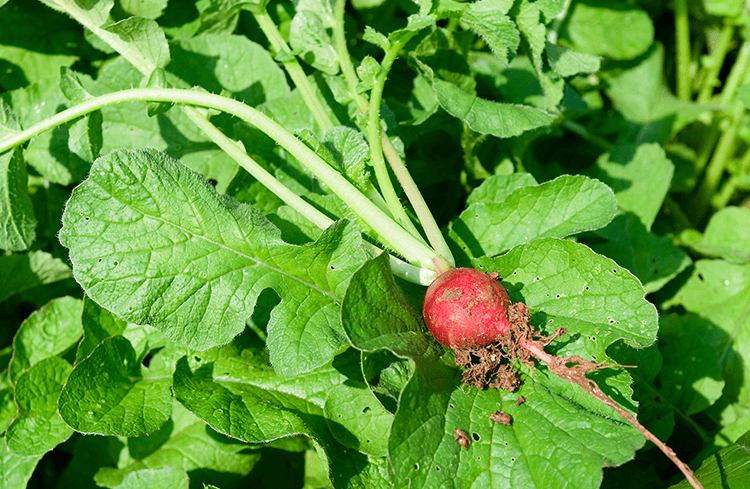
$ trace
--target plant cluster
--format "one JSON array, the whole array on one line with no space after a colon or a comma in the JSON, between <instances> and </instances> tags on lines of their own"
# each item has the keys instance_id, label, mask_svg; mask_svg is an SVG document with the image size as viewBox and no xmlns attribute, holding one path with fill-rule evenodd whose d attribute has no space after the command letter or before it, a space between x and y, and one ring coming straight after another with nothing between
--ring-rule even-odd
<instances>
[{"instance_id":1,"label":"plant cluster","mask_svg":"<svg viewBox=\"0 0 750 489\"><path fill-rule=\"evenodd\" d=\"M0 2L0 487L50 488L433 487L641 488L740 487L750 476L750 80L750 15L743 0L414 0L41 0ZM450 282L467 273L481 284L469 297L470 282Z\"/></svg>"}]
</instances>

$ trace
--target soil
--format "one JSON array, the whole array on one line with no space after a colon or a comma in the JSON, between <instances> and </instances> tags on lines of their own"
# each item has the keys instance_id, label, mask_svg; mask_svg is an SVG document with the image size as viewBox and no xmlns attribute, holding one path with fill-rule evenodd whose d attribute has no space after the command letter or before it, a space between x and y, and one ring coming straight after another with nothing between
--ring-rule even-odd
<instances>
[{"instance_id":1,"label":"soil","mask_svg":"<svg viewBox=\"0 0 750 489\"><path fill-rule=\"evenodd\" d=\"M519 375L512 366L513 360L518 360L532 367L531 352L527 349L521 346L526 340L532 340L542 348L548 344L554 339L566 333L563 327L550 336L544 336L533 328L529 323L530 316L527 306L522 303L514 303L508 308L509 329L504 335L500 336L496 342L482 346L459 349L455 350L455 360L457 365L466 368L462 375L462 381L481 390L489 387L513 392L520 386L521 382Z\"/></svg>"}]
</instances>

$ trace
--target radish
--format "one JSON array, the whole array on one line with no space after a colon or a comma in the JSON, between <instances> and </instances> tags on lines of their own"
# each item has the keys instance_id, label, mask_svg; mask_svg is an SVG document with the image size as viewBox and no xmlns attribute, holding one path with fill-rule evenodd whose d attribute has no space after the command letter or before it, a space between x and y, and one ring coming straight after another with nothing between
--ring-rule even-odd
<instances>
[{"instance_id":1,"label":"radish","mask_svg":"<svg viewBox=\"0 0 750 489\"><path fill-rule=\"evenodd\" d=\"M611 407L662 450L682 472L695 488L703 487L696 479L691 469L678 458L674 452L636 420L633 416L608 397L593 380L586 377L587 372L613 366L589 361L578 356L566 357L551 355L544 351L544 347L557 337L567 333L562 327L550 336L544 336L529 325L530 316L526 304L512 303L506 290L500 283L497 272L487 273L478 270L465 268L453 268L442 271L427 289L423 304L423 315L428 329L438 342L454 351L457 365L465 368L462 381L482 389L488 386L512 391L520 386L520 379L511 364L515 359L532 366L531 357L544 362L552 373L568 381L579 385L598 400ZM463 444L457 432L457 440L468 450L468 443Z\"/></svg>"}]
</instances>

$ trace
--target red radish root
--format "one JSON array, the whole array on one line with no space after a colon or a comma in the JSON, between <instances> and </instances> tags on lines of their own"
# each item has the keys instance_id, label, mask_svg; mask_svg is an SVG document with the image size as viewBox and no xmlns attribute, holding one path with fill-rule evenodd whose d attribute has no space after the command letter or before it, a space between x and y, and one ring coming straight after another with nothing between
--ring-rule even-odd
<instances>
[{"instance_id":1,"label":"red radish root","mask_svg":"<svg viewBox=\"0 0 750 489\"><path fill-rule=\"evenodd\" d=\"M448 270L440 274L427 290L423 307L426 325L437 341L454 350L457 365L464 368L462 381L481 389L489 387L513 391L522 383L517 373L512 367L512 361L518 360L532 367L532 357L545 363L551 372L563 379L581 386L583 390L612 408L662 450L684 474L693 487L702 488L691 469L679 459L673 451L651 433L630 414L607 396L594 381L586 377L586 373L616 365L594 363L577 356L567 358L546 353L543 348L556 338L567 333L565 328L558 329L550 336L544 336L529 324L530 314L525 303L512 303L496 272L488 273L473 269L460 268ZM457 440L464 446L464 442L457 430Z\"/></svg>"}]
</instances>

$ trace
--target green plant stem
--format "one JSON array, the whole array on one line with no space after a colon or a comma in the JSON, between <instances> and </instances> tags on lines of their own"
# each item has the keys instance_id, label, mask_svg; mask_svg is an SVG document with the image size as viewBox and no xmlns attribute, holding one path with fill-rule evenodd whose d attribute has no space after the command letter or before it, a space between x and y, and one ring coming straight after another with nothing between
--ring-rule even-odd
<instances>
[{"instance_id":1,"label":"green plant stem","mask_svg":"<svg viewBox=\"0 0 750 489\"><path fill-rule=\"evenodd\" d=\"M689 21L687 0L674 0L675 27L677 72L677 95L682 100L689 101L691 97L690 63L691 59L690 50L690 42Z\"/></svg>"},{"instance_id":2,"label":"green plant stem","mask_svg":"<svg viewBox=\"0 0 750 489\"><path fill-rule=\"evenodd\" d=\"M292 53L275 24L266 12L253 14L255 18L268 40L272 48L278 53L283 53L285 58L282 62L287 72L298 89L303 99L308 107L311 111L319 127L324 131L334 127L334 124L320 101L297 59Z\"/></svg>"},{"instance_id":3,"label":"green plant stem","mask_svg":"<svg viewBox=\"0 0 750 489\"><path fill-rule=\"evenodd\" d=\"M409 218L399 200L391 181L384 159L381 137L380 104L387 74L401 49L411 38L416 32L409 35L405 35L392 45L386 53L381 63L381 69L371 93L369 104L368 125L367 131L371 155L371 163L374 169L377 181L384 198L395 219L415 236L420 235Z\"/></svg>"},{"instance_id":4,"label":"green plant stem","mask_svg":"<svg viewBox=\"0 0 750 489\"><path fill-rule=\"evenodd\" d=\"M346 43L346 39L344 29L344 17L346 0L337 0L334 7L334 20L333 36L334 46L338 55L339 60L339 64L353 100L362 114L367 113L368 104L367 99L359 93L357 91L358 78L350 57Z\"/></svg>"},{"instance_id":5,"label":"green plant stem","mask_svg":"<svg viewBox=\"0 0 750 489\"><path fill-rule=\"evenodd\" d=\"M607 152L614 151L615 145L600 137L593 134L584 126L574 121L566 120L562 124L565 128L576 134Z\"/></svg>"},{"instance_id":6,"label":"green plant stem","mask_svg":"<svg viewBox=\"0 0 750 489\"><path fill-rule=\"evenodd\" d=\"M738 172L730 177L730 178L723 186L715 200L715 206L719 209L726 207L734 194L741 181L749 175L750 175L750 150L747 150L739 164Z\"/></svg>"},{"instance_id":7,"label":"green plant stem","mask_svg":"<svg viewBox=\"0 0 750 489\"><path fill-rule=\"evenodd\" d=\"M455 259L422 195L392 143L385 133L381 132L382 147L386 158L409 200L424 230L430 244L450 265L451 267L455 267Z\"/></svg>"},{"instance_id":8,"label":"green plant stem","mask_svg":"<svg viewBox=\"0 0 750 489\"><path fill-rule=\"evenodd\" d=\"M444 239L434 218L404 163L384 131L381 131L380 137L381 145L385 157L413 207L431 246L453 266L455 266L455 260L450 249ZM346 44L346 39L344 29L344 16L346 0L337 0L334 8L335 26L333 30L334 45L338 55L340 66L350 92L354 101L361 113L366 113L368 109L368 102L356 89L358 80Z\"/></svg>"},{"instance_id":9,"label":"green plant stem","mask_svg":"<svg viewBox=\"0 0 750 489\"><path fill-rule=\"evenodd\" d=\"M261 130L284 148L334 191L358 216L369 224L389 247L401 254L410 262L428 270L435 270L432 260L436 255L435 251L403 228L381 210L312 150L276 122L255 109L235 100L221 96L193 90L171 89L140 88L117 92L90 99L83 103L65 110L25 130L7 137L0 142L0 153L23 143L35 135L91 112L113 104L136 101L173 103L205 107L223 111L238 117Z\"/></svg>"},{"instance_id":10,"label":"green plant stem","mask_svg":"<svg viewBox=\"0 0 750 489\"><path fill-rule=\"evenodd\" d=\"M734 26L730 24L726 24L722 30L719 41L714 52L712 53L711 58L710 65L708 69L702 87L696 100L700 103L704 103L709 101L712 96L714 87L718 85L718 76L731 43L734 32Z\"/></svg>"},{"instance_id":11,"label":"green plant stem","mask_svg":"<svg viewBox=\"0 0 750 489\"><path fill-rule=\"evenodd\" d=\"M745 81L750 70L750 42L746 41L741 46L736 60L731 69L719 98L719 103L723 106L727 106L735 96L738 87Z\"/></svg>"},{"instance_id":12,"label":"green plant stem","mask_svg":"<svg viewBox=\"0 0 750 489\"><path fill-rule=\"evenodd\" d=\"M737 130L741 122L744 109L743 104L739 101L734 104L731 116L731 121L730 125L722 135L718 143L715 151L697 191L694 200L694 218L695 222L700 222L703 218L710 206L711 199L718 185L734 149Z\"/></svg>"}]
</instances>

